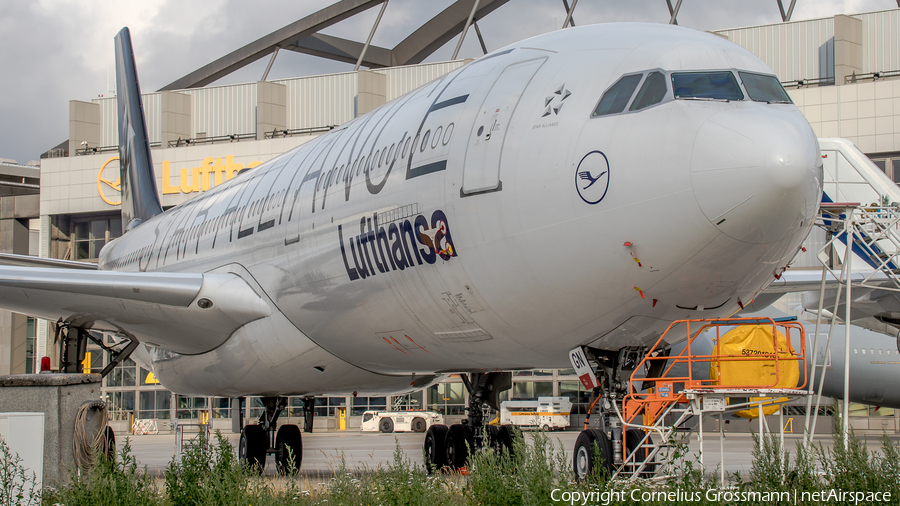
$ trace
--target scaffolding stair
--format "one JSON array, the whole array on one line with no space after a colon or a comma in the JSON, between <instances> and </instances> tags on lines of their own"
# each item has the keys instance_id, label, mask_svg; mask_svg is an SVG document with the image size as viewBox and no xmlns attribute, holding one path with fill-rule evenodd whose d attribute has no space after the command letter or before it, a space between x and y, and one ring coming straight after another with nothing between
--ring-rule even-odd
<instances>
[{"instance_id":1,"label":"scaffolding stair","mask_svg":"<svg viewBox=\"0 0 900 506\"><path fill-rule=\"evenodd\" d=\"M719 320L684 320L674 322L650 349L630 380L630 393L621 402L625 412L623 417L617 402L612 403L625 429L639 429L643 435L640 441L624 445L621 461L615 467L612 478L634 480L638 478L663 479L674 475L672 450L679 446L697 430L701 443L703 436L703 416L710 414L724 415L742 410L757 409L760 416L760 433L764 431L764 407L774 406L807 395L806 350L804 328L793 318L773 320L769 318L740 318ZM715 364L719 368L742 362L762 363L774 368L775 380L768 384L724 384L719 378L695 377L694 366ZM749 356L723 353L720 346L724 330L747 325L772 327L772 353L757 353ZM686 346L680 354L669 356L654 354L655 350L664 348L674 339L670 332L681 325L686 329ZM706 331L714 331L716 335L714 353L707 355L692 354L692 342ZM802 371L799 383L786 388L780 374L784 362L792 362ZM788 345L787 350L779 349L778 338L779 332L787 343L791 343L791 333L799 333L800 348L796 351ZM666 361L659 377L648 378L644 374L652 361ZM687 375L673 373L675 366L680 364L687 365ZM646 393L641 393L636 386L648 383L653 383ZM696 417L698 422L689 428L687 422Z\"/></svg>"}]
</instances>

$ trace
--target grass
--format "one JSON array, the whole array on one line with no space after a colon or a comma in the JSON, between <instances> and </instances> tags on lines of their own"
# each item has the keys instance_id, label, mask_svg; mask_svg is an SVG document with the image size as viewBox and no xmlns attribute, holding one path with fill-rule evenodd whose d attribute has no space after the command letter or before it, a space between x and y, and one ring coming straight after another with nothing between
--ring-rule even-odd
<instances>
[{"instance_id":1,"label":"grass","mask_svg":"<svg viewBox=\"0 0 900 506\"><path fill-rule=\"evenodd\" d=\"M445 506L468 505L505 506L561 504L630 504L653 505L676 504L897 504L900 497L900 450L886 435L881 438L881 448L871 450L851 431L846 451L839 431L835 432L834 448L797 446L793 451L782 450L776 437L765 437L762 448L754 450L752 468L747 481L735 475L727 488L720 487L715 472L705 474L683 440L676 444L668 464L675 473L661 481L639 479L632 483L597 475L576 483L564 447L544 432L535 432L529 444L521 436L515 439L513 453L479 452L470 458L467 475L428 474L422 465L414 463L397 445L391 463L373 468L349 469L343 456L337 457L333 473L322 486L312 488L290 472L275 478L263 476L239 462L228 439L218 432L213 441L197 441L187 446L180 459L170 462L163 481L150 480L132 453L128 440L113 461L100 458L92 469L71 475L69 484L56 490L28 491L29 479L18 458L0 441L0 485L2 489L1 505L76 505L300 505ZM791 494L826 490L891 492L889 502L847 496L795 502L773 500L765 493Z\"/></svg>"}]
</instances>

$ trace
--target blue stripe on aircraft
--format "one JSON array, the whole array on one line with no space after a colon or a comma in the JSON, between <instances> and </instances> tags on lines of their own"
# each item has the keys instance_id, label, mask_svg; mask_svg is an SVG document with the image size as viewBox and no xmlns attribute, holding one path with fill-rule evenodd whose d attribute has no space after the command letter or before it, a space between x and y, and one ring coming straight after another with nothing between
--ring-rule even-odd
<instances>
[{"instance_id":1,"label":"blue stripe on aircraft","mask_svg":"<svg viewBox=\"0 0 900 506\"><path fill-rule=\"evenodd\" d=\"M454 105L462 103L465 103L469 95L464 95L449 99L439 103L432 105L428 112L432 112L441 109Z\"/></svg>"},{"instance_id":2,"label":"blue stripe on aircraft","mask_svg":"<svg viewBox=\"0 0 900 506\"><path fill-rule=\"evenodd\" d=\"M409 179L445 170L447 165L447 160L444 160L432 163L431 163L414 168L408 171L407 175L407 179Z\"/></svg>"}]
</instances>

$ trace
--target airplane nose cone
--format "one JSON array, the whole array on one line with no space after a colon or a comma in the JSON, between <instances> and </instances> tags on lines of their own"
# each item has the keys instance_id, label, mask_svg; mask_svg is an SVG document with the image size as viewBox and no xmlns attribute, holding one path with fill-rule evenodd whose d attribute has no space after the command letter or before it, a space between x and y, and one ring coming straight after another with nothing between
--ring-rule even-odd
<instances>
[{"instance_id":1,"label":"airplane nose cone","mask_svg":"<svg viewBox=\"0 0 900 506\"><path fill-rule=\"evenodd\" d=\"M699 130L692 151L692 184L696 199L707 218L724 233L739 241L755 244L773 243L806 227L816 211L821 194L822 166L818 143L811 128L797 108L773 105L766 107L761 104L757 107L740 107L719 112L708 119Z\"/></svg>"}]
</instances>

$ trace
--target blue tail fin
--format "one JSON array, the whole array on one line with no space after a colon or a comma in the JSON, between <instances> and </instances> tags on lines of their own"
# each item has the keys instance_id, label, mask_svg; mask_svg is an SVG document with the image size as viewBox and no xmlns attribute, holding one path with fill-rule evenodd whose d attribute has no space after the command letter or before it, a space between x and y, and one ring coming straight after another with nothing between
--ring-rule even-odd
<instances>
[{"instance_id":1,"label":"blue tail fin","mask_svg":"<svg viewBox=\"0 0 900 506\"><path fill-rule=\"evenodd\" d=\"M118 118L121 201L123 232L127 232L152 217L163 212L158 195L141 96L129 30L126 26L115 37L116 80L117 92Z\"/></svg>"}]
</instances>

